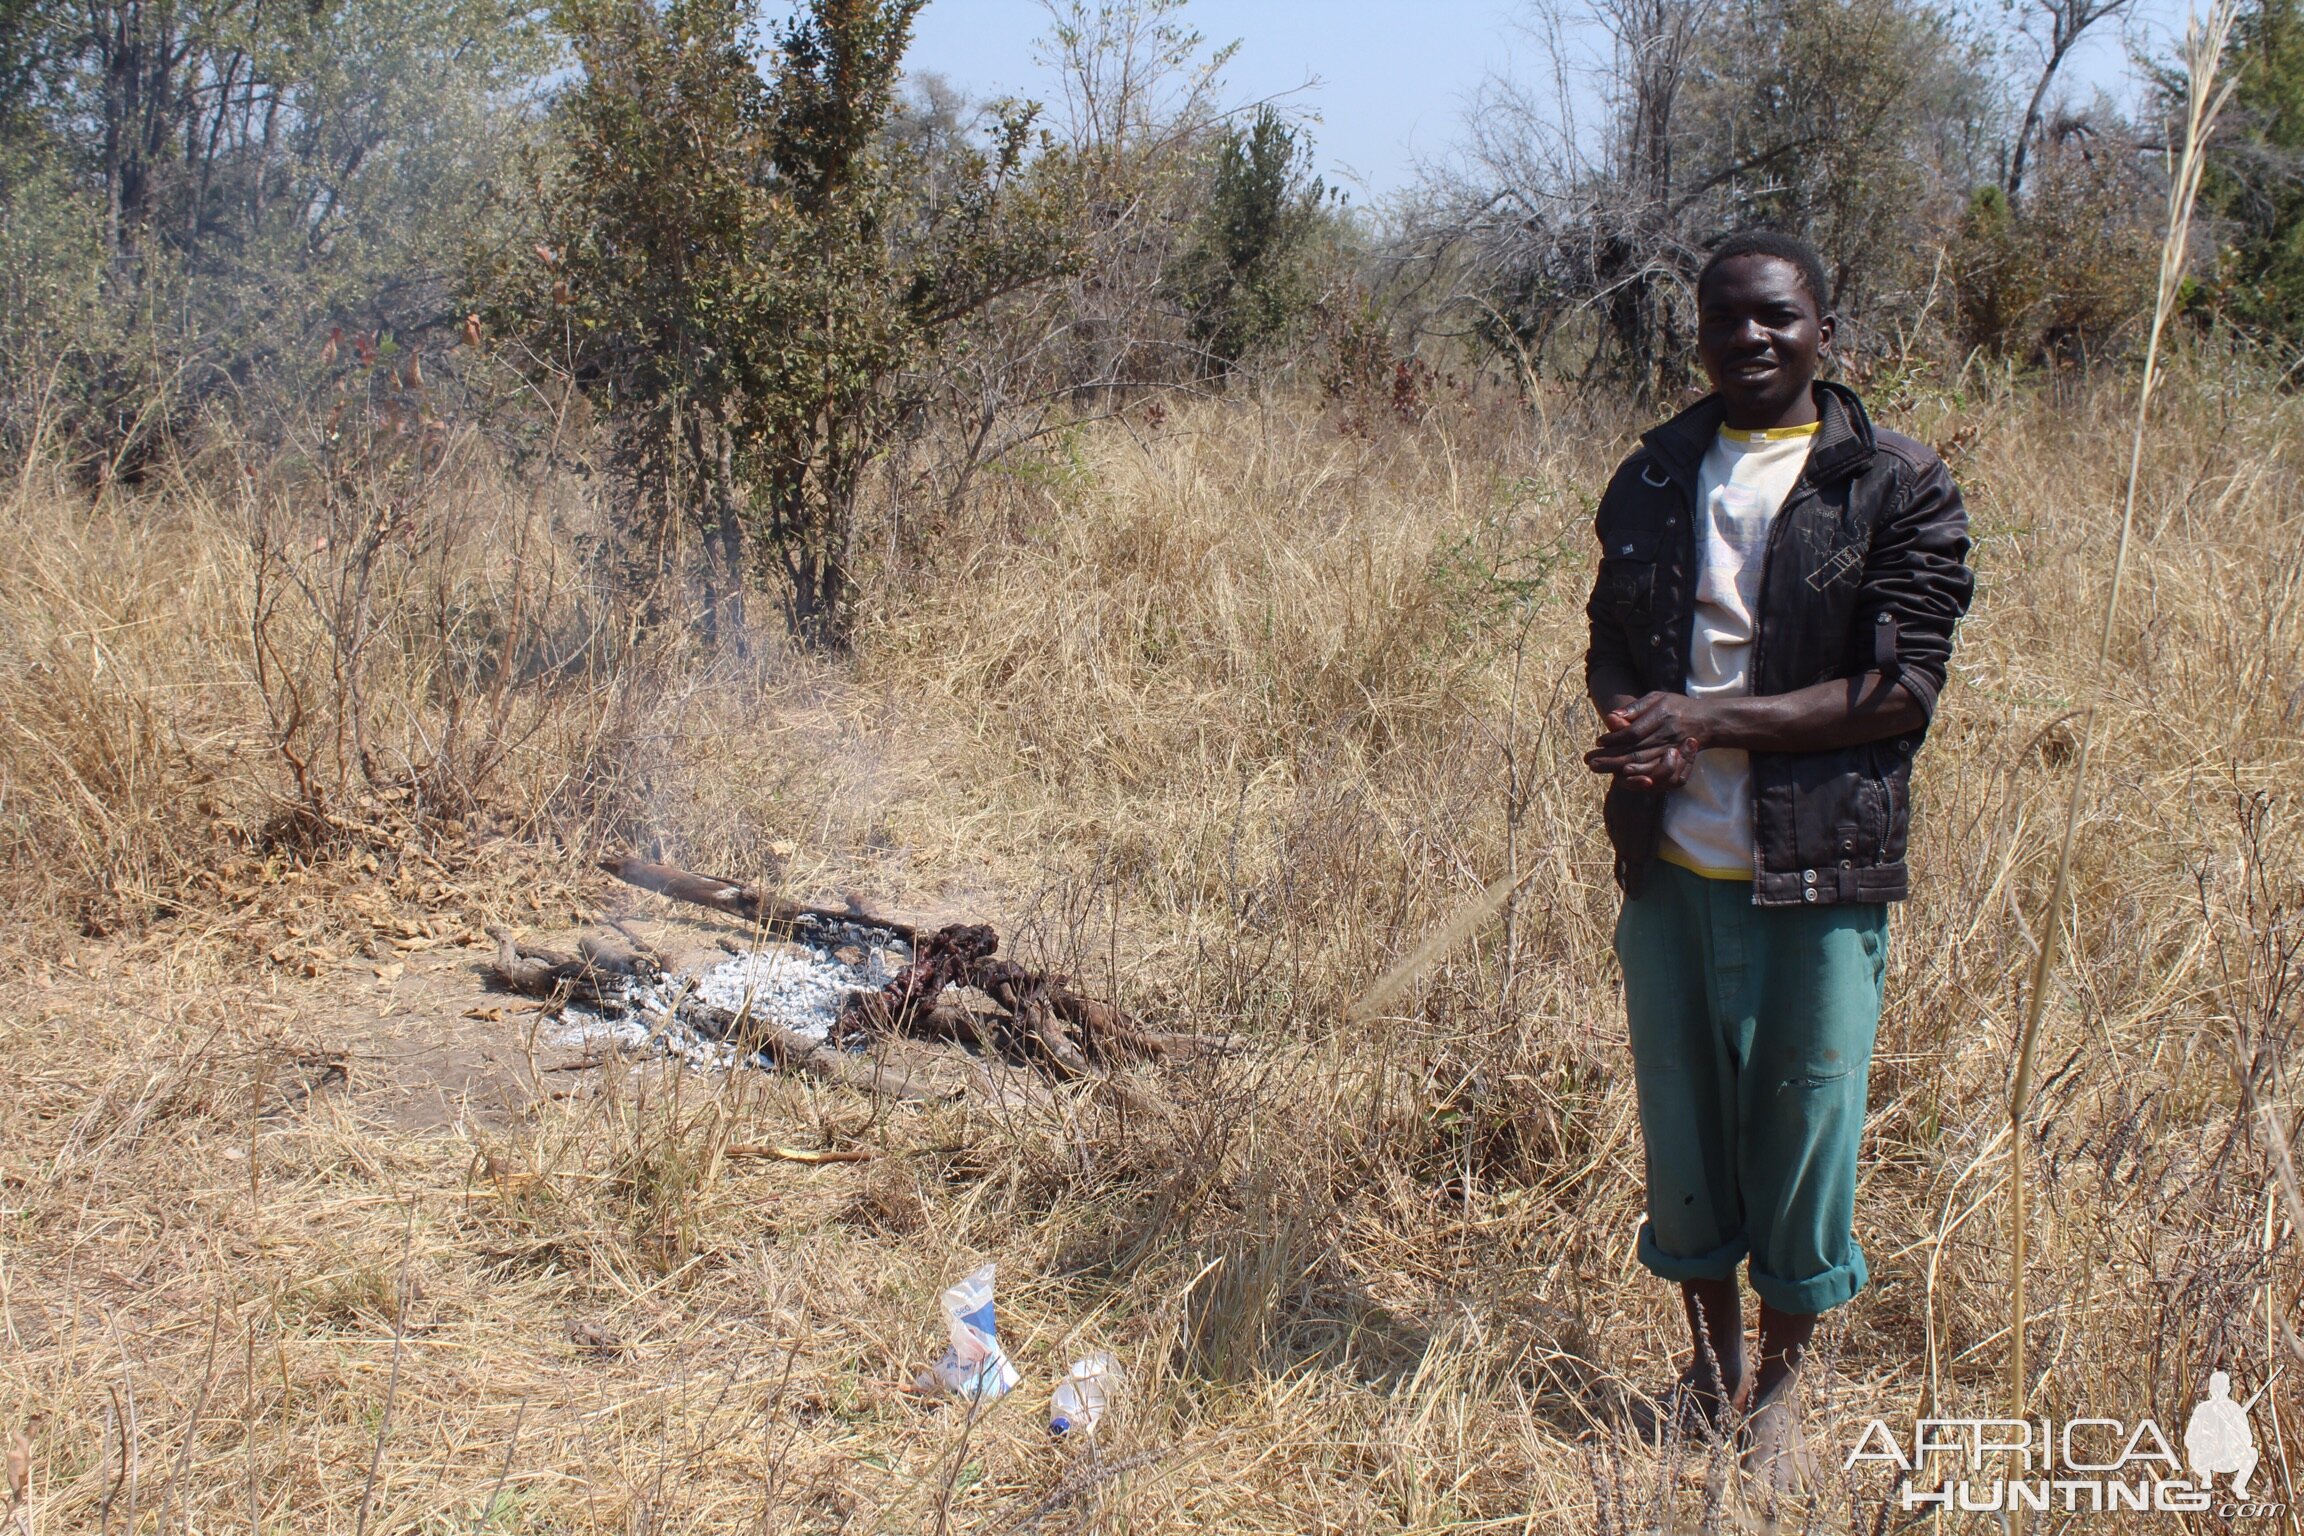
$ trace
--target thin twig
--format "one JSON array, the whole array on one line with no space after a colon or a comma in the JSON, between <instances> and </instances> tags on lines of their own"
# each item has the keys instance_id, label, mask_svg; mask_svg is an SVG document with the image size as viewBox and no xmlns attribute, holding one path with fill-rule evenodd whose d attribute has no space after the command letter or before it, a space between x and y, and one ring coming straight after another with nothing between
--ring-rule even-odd
<instances>
[{"instance_id":1,"label":"thin twig","mask_svg":"<svg viewBox=\"0 0 2304 1536\"><path fill-rule=\"evenodd\" d=\"M507 1482L518 1442L528 1397L523 1396L516 1409L515 1418L498 1477L475 1515L472 1530L475 1534L492 1522L493 1512Z\"/></svg>"},{"instance_id":2,"label":"thin twig","mask_svg":"<svg viewBox=\"0 0 2304 1536\"><path fill-rule=\"evenodd\" d=\"M404 1349L408 1274L411 1255L415 1206L412 1200L408 1208L396 1301L393 1350L388 1382L373 1452L355 1522L355 1536L363 1536L375 1495L391 1421Z\"/></svg>"},{"instance_id":3,"label":"thin twig","mask_svg":"<svg viewBox=\"0 0 2304 1536\"><path fill-rule=\"evenodd\" d=\"M935 1536L948 1536L950 1529L950 1510L959 1480L966 1468L968 1451L976 1425L986 1403L979 1380L978 1390L968 1393L968 1409L959 1439L951 1454L951 1469L944 1481L936 1508Z\"/></svg>"},{"instance_id":4,"label":"thin twig","mask_svg":"<svg viewBox=\"0 0 2304 1536\"><path fill-rule=\"evenodd\" d=\"M140 1476L140 1437L138 1433L136 1403L133 1385L133 1368L114 1314L106 1307L106 1322L122 1364L125 1399L120 1477L107 1492L100 1510L99 1531L108 1535L113 1499L124 1481L127 1493L125 1528L132 1534L136 1527Z\"/></svg>"},{"instance_id":5,"label":"thin twig","mask_svg":"<svg viewBox=\"0 0 2304 1536\"><path fill-rule=\"evenodd\" d=\"M199 1425L214 1378L216 1345L218 1340L222 1307L219 1295L212 1312L211 1329L202 1376L187 1425L177 1462L164 1486L158 1529L161 1536L167 1536L175 1492L189 1467L197 1439ZM190 1528L190 1498L188 1494L185 1518L186 1530Z\"/></svg>"},{"instance_id":6,"label":"thin twig","mask_svg":"<svg viewBox=\"0 0 2304 1536\"><path fill-rule=\"evenodd\" d=\"M250 1536L261 1536L260 1510L256 1466L255 1346L253 1317L244 1326L244 1396L243 1419L246 1461L246 1490Z\"/></svg>"}]
</instances>

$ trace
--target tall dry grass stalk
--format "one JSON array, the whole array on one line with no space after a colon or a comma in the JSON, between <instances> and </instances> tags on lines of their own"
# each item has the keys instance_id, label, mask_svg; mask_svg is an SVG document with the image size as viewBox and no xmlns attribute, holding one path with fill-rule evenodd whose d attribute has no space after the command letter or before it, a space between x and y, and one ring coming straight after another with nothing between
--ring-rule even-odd
<instances>
[{"instance_id":1,"label":"tall dry grass stalk","mask_svg":"<svg viewBox=\"0 0 2304 1536\"><path fill-rule=\"evenodd\" d=\"M2160 371L2163 334L2178 305L2188 266L2189 239L2210 135L2235 82L2218 79L2226 45L2237 11L2237 0L2216 0L2204 20L2196 14L2189 21L2185 45L2187 107L2182 144L2170 171L2165 233L2142 371L2138 379L2117 539L2098 632L2094 676L2089 680L2054 873L2042 912L2009 1100L2011 1245L2010 1254L2009 1414L2023 1419L2030 1394L2026 1363L2028 1218L2027 1135L2041 1020L2056 973L2077 836L2130 555L2150 411ZM2019 1532L2024 1513L2015 1511Z\"/></svg>"}]
</instances>

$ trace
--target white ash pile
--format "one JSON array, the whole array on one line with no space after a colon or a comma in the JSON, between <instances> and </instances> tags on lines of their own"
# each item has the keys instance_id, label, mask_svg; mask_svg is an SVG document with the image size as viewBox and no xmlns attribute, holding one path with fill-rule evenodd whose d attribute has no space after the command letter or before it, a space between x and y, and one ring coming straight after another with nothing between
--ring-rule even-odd
<instances>
[{"instance_id":1,"label":"white ash pile","mask_svg":"<svg viewBox=\"0 0 2304 1536\"><path fill-rule=\"evenodd\" d=\"M674 973L642 970L619 976L595 996L570 1000L561 1010L556 1044L595 1050L613 1047L635 1053L659 1052L708 1069L775 1065L771 1052L759 1041L764 1028L812 1046L826 1043L849 996L884 989L912 958L911 946L877 929L804 918L794 924L792 941L769 941L706 967Z\"/></svg>"}]
</instances>

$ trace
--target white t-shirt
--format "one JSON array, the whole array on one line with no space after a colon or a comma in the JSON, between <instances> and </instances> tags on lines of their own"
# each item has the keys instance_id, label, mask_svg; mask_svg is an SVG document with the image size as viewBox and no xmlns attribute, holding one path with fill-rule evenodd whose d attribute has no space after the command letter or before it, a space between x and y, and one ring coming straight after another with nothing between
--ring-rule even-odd
<instances>
[{"instance_id":1,"label":"white t-shirt","mask_svg":"<svg viewBox=\"0 0 2304 1536\"><path fill-rule=\"evenodd\" d=\"M1698 566L1693 635L1685 692L1692 698L1746 695L1750 690L1749 665L1769 529L1804 467L1817 427L1813 425L1748 432L1723 428L1703 459L1699 475ZM1709 878L1749 879L1753 872L1753 814L1749 758L1744 750L1721 748L1702 751L1688 781L1666 798L1660 856Z\"/></svg>"}]
</instances>

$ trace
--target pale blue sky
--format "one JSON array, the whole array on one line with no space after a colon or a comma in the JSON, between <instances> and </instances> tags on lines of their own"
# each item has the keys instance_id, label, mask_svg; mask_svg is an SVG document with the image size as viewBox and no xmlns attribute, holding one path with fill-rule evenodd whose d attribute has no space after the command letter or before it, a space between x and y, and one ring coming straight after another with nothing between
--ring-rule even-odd
<instances>
[{"instance_id":1,"label":"pale blue sky","mask_svg":"<svg viewBox=\"0 0 2304 1536\"><path fill-rule=\"evenodd\" d=\"M1194 0L1182 16L1212 43L1240 42L1225 77L1229 104L1281 95L1320 119L1312 127L1324 176L1353 190L1356 201L1394 191L1413 180L1416 157L1440 158L1456 140L1468 98L1488 75L1536 63L1535 51L1514 22L1527 12L1520 0ZM1051 99L1047 75L1035 62L1035 42L1048 30L1049 13L1039 0L930 0L919 18L908 62L914 70L939 72L975 99L1006 94ZM2101 86L2124 98L2131 88L2128 44L2108 30L2087 42L2065 77L2079 90ZM2139 16L2128 32L2156 54L2168 54L2187 14L2187 0L2138 0Z\"/></svg>"}]
</instances>

